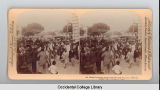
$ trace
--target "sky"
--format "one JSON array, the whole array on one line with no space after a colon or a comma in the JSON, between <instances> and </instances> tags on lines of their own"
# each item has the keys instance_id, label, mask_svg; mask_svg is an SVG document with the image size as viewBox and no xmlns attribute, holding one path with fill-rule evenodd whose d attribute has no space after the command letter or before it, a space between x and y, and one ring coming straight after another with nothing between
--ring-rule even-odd
<instances>
[{"instance_id":1,"label":"sky","mask_svg":"<svg viewBox=\"0 0 160 90\"><path fill-rule=\"evenodd\" d=\"M71 22L73 15L71 12L64 11L62 12L63 11L51 10L45 10L37 11L33 10L35 11L31 11L25 12L23 13L18 16L17 25L19 30L23 29L21 28L27 26L29 24L33 23L37 23L41 24L44 28L45 33L46 32L51 31L58 31L62 30L65 25L70 22Z\"/></svg>"},{"instance_id":2,"label":"sky","mask_svg":"<svg viewBox=\"0 0 160 90\"><path fill-rule=\"evenodd\" d=\"M80 24L83 26L91 26L96 23L104 23L110 26L110 30L113 31L124 31L128 30L128 29L130 26L131 25L134 23L140 23L140 17L134 13L130 11L116 11L112 10L104 11L106 10L102 10L98 11L91 11L84 14L81 18Z\"/></svg>"},{"instance_id":3,"label":"sky","mask_svg":"<svg viewBox=\"0 0 160 90\"><path fill-rule=\"evenodd\" d=\"M17 25L19 30L21 30L21 28L26 26L29 24L33 23L37 23L41 24L44 28L46 30L44 30L45 32L52 31L56 32L62 30L65 25L70 22L72 22L74 15L72 12L68 11L60 11L52 9L53 10L49 9L50 10L43 9L45 10L36 10L24 12L19 15L17 21ZM110 26L110 30L115 31L124 31L128 30L129 26L133 24L134 23L140 23L140 17L133 12L129 11L125 11L111 10L100 10L98 11L91 11L87 12L82 15L81 16L79 21L80 25L85 26L91 26L96 23L104 23Z\"/></svg>"}]
</instances>

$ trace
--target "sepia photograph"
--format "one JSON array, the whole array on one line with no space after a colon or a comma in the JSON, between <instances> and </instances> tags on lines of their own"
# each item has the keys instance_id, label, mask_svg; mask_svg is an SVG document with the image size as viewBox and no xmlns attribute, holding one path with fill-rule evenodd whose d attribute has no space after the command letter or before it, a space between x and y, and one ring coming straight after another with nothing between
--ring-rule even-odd
<instances>
[{"instance_id":1,"label":"sepia photograph","mask_svg":"<svg viewBox=\"0 0 160 90\"><path fill-rule=\"evenodd\" d=\"M79 44L78 27L78 20L77 16L70 12L65 11L49 10L37 10L35 11L30 11L20 14L18 18L17 19L17 66L17 72L20 74L78 74L79 72L79 56L78 52Z\"/></svg>"},{"instance_id":2,"label":"sepia photograph","mask_svg":"<svg viewBox=\"0 0 160 90\"><path fill-rule=\"evenodd\" d=\"M81 27L80 28L80 56L80 62L81 60L80 66L80 70L82 74L117 74L115 75L122 74L141 74L141 69L142 49L141 28L140 17L134 13L129 11L122 11L120 12L112 10L113 11L100 10L98 11L91 11L86 13L81 17L80 22Z\"/></svg>"}]
</instances>

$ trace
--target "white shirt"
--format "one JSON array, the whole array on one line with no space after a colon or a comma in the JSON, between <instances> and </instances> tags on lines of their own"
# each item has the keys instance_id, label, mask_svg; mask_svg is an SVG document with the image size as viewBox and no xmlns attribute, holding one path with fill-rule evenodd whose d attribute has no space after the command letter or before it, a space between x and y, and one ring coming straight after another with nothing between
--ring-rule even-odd
<instances>
[{"instance_id":1,"label":"white shirt","mask_svg":"<svg viewBox=\"0 0 160 90\"><path fill-rule=\"evenodd\" d=\"M70 45L66 45L67 52L71 51L70 50Z\"/></svg>"},{"instance_id":2,"label":"white shirt","mask_svg":"<svg viewBox=\"0 0 160 90\"><path fill-rule=\"evenodd\" d=\"M51 65L48 69L52 74L56 74L57 73L56 68L56 66L55 65Z\"/></svg>"},{"instance_id":3,"label":"white shirt","mask_svg":"<svg viewBox=\"0 0 160 90\"><path fill-rule=\"evenodd\" d=\"M132 50L134 53L135 49L135 45L132 45Z\"/></svg>"},{"instance_id":4,"label":"white shirt","mask_svg":"<svg viewBox=\"0 0 160 90\"><path fill-rule=\"evenodd\" d=\"M115 65L112 69L116 74L120 74L121 72L121 67L119 65Z\"/></svg>"},{"instance_id":5,"label":"white shirt","mask_svg":"<svg viewBox=\"0 0 160 90\"><path fill-rule=\"evenodd\" d=\"M114 44L114 49L117 50L117 43Z\"/></svg>"},{"instance_id":6,"label":"white shirt","mask_svg":"<svg viewBox=\"0 0 160 90\"><path fill-rule=\"evenodd\" d=\"M132 59L134 54L134 52L128 52L127 57L128 55L128 59Z\"/></svg>"},{"instance_id":7,"label":"white shirt","mask_svg":"<svg viewBox=\"0 0 160 90\"><path fill-rule=\"evenodd\" d=\"M53 50L53 44L51 42L49 45L50 50L54 51Z\"/></svg>"}]
</instances>

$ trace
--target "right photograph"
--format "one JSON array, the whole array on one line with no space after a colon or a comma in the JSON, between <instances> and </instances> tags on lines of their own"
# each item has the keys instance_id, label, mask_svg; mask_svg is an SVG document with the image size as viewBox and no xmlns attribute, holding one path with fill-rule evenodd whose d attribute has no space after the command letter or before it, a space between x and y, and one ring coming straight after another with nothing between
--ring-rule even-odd
<instances>
[{"instance_id":1,"label":"right photograph","mask_svg":"<svg viewBox=\"0 0 160 90\"><path fill-rule=\"evenodd\" d=\"M142 30L141 19L139 15L133 12L127 11L106 10L99 10L95 11L90 11L84 14L80 18L79 25L80 23L80 73L83 74L106 74L123 75L127 74L128 75L138 75L142 73Z\"/></svg>"}]
</instances>

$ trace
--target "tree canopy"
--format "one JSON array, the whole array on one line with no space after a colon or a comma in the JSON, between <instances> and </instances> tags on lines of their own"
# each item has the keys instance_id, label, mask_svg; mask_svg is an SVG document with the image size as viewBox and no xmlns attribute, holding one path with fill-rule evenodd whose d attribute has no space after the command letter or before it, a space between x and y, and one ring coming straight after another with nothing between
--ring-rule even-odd
<instances>
[{"instance_id":1,"label":"tree canopy","mask_svg":"<svg viewBox=\"0 0 160 90\"><path fill-rule=\"evenodd\" d=\"M56 36L56 33L54 32L48 32L47 34L49 35Z\"/></svg>"},{"instance_id":2,"label":"tree canopy","mask_svg":"<svg viewBox=\"0 0 160 90\"><path fill-rule=\"evenodd\" d=\"M130 26L128 32L130 33L134 33L138 32L138 24L134 24Z\"/></svg>"},{"instance_id":3,"label":"tree canopy","mask_svg":"<svg viewBox=\"0 0 160 90\"><path fill-rule=\"evenodd\" d=\"M80 35L83 36L85 32L85 31L81 26L80 28Z\"/></svg>"},{"instance_id":4,"label":"tree canopy","mask_svg":"<svg viewBox=\"0 0 160 90\"><path fill-rule=\"evenodd\" d=\"M108 31L109 29L110 31L110 27L106 24L102 23L97 23L92 26L88 28L88 34L91 35L100 35Z\"/></svg>"},{"instance_id":5,"label":"tree canopy","mask_svg":"<svg viewBox=\"0 0 160 90\"><path fill-rule=\"evenodd\" d=\"M72 24L68 24L66 25L65 25L62 32L65 33L67 33L72 32L72 27L73 29Z\"/></svg>"},{"instance_id":6,"label":"tree canopy","mask_svg":"<svg viewBox=\"0 0 160 90\"><path fill-rule=\"evenodd\" d=\"M41 25L37 23L32 23L30 24L29 24L25 27L22 28L22 35L27 36L34 35L39 33L43 31L44 29L45 28Z\"/></svg>"}]
</instances>

